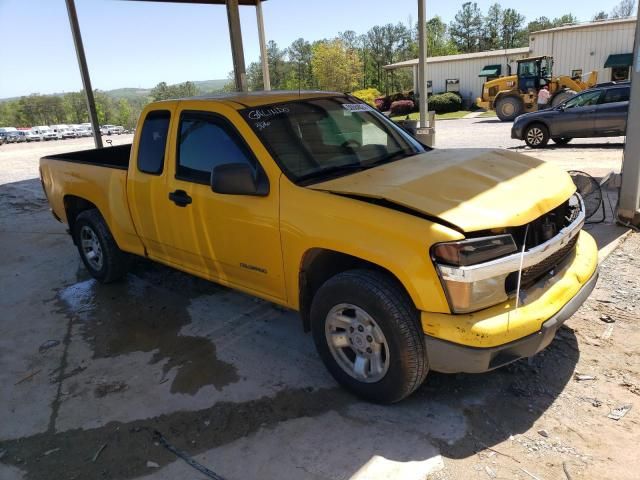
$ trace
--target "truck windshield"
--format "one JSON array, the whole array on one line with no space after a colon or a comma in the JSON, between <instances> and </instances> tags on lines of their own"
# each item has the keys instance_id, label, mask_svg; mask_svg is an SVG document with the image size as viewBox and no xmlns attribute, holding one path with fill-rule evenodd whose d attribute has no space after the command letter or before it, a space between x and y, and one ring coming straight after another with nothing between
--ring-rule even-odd
<instances>
[{"instance_id":1,"label":"truck windshield","mask_svg":"<svg viewBox=\"0 0 640 480\"><path fill-rule=\"evenodd\" d=\"M289 178L298 183L308 184L334 177L345 175L424 152L425 148L392 122L367 105L348 97L328 97L319 99L303 100L244 109L241 113Z\"/></svg>"}]
</instances>

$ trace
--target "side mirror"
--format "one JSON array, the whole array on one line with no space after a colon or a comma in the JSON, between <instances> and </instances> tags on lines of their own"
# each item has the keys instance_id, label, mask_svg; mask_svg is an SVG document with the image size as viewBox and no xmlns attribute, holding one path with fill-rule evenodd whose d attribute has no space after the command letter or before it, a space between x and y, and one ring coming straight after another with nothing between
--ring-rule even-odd
<instances>
[{"instance_id":1,"label":"side mirror","mask_svg":"<svg viewBox=\"0 0 640 480\"><path fill-rule=\"evenodd\" d=\"M239 195L266 196L269 192L269 182L264 172L260 169L254 174L253 170L247 163L232 163L215 166L211 174L211 188L213 192L222 194Z\"/></svg>"}]
</instances>

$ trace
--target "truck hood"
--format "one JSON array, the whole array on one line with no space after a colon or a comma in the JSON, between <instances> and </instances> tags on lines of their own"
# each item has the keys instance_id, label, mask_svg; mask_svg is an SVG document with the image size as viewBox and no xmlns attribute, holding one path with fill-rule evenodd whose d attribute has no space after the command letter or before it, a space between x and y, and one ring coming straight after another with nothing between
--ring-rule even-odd
<instances>
[{"instance_id":1,"label":"truck hood","mask_svg":"<svg viewBox=\"0 0 640 480\"><path fill-rule=\"evenodd\" d=\"M435 150L360 172L309 186L313 189L385 203L431 217L465 232L524 225L555 208L570 197L575 191L575 187L569 175L551 164L529 156L504 150L475 149Z\"/></svg>"}]
</instances>

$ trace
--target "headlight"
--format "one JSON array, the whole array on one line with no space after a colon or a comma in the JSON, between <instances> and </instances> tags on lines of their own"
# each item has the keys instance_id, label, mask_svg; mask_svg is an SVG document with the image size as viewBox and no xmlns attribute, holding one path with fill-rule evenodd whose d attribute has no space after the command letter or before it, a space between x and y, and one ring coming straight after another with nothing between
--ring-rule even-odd
<instances>
[{"instance_id":1,"label":"headlight","mask_svg":"<svg viewBox=\"0 0 640 480\"><path fill-rule=\"evenodd\" d=\"M508 296L505 289L505 281L508 274L501 274L494 277L468 282L461 282L452 280L443 275L442 267L464 267L488 262L518 252L513 237L509 234L437 244L432 249L432 258L439 272L442 283L451 308L454 313L466 313L483 309L507 300Z\"/></svg>"},{"instance_id":2,"label":"headlight","mask_svg":"<svg viewBox=\"0 0 640 480\"><path fill-rule=\"evenodd\" d=\"M508 255L516 252L517 248L512 236L508 234L437 244L433 247L432 252L435 261L442 264L458 266L467 266L482 263Z\"/></svg>"}]
</instances>

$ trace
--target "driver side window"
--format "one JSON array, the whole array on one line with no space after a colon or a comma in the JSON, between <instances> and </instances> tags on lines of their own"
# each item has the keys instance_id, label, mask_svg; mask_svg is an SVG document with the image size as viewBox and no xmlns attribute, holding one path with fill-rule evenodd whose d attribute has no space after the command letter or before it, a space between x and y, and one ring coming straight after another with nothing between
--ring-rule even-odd
<instances>
[{"instance_id":1,"label":"driver side window","mask_svg":"<svg viewBox=\"0 0 640 480\"><path fill-rule=\"evenodd\" d=\"M565 107L567 109L579 107L592 106L597 104L602 92L600 91L593 91L580 94L572 98L566 102Z\"/></svg>"},{"instance_id":2,"label":"driver side window","mask_svg":"<svg viewBox=\"0 0 640 480\"><path fill-rule=\"evenodd\" d=\"M202 112L185 112L180 116L179 137L177 159L176 178L209 185L212 170L215 166L232 163L248 163L255 172L257 163L254 157L249 153L236 132L224 121L214 115Z\"/></svg>"}]
</instances>

